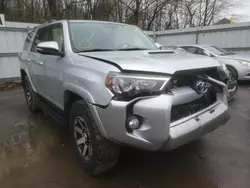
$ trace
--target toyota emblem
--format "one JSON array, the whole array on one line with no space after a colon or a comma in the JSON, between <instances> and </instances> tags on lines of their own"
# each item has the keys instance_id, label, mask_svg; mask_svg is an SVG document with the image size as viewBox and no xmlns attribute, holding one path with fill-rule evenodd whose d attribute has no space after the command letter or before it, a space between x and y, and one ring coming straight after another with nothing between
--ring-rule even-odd
<instances>
[{"instance_id":1,"label":"toyota emblem","mask_svg":"<svg viewBox=\"0 0 250 188\"><path fill-rule=\"evenodd\" d=\"M212 84L202 81L197 81L195 85L195 89L198 94L202 94L206 93L211 85Z\"/></svg>"}]
</instances>

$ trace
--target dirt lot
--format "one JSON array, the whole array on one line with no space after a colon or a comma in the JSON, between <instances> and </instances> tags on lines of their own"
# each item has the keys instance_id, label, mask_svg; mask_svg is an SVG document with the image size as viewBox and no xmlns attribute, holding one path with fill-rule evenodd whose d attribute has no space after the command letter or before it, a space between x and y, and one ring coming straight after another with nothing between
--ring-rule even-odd
<instances>
[{"instance_id":1,"label":"dirt lot","mask_svg":"<svg viewBox=\"0 0 250 188\"><path fill-rule=\"evenodd\" d=\"M105 176L97 179L88 176L80 169L70 149L66 128L61 127L54 122L48 117L41 114L32 115L27 108L21 88L0 92L0 188L7 188L96 188L100 187L139 188L153 187L158 188L164 187L175 188L237 188L250 188L250 84L242 83L236 99L230 105L231 119L226 125L207 135L199 140L182 147L174 151L163 153L159 152L155 153L134 150L126 148L122 149L120 161L116 168Z\"/></svg>"}]
</instances>

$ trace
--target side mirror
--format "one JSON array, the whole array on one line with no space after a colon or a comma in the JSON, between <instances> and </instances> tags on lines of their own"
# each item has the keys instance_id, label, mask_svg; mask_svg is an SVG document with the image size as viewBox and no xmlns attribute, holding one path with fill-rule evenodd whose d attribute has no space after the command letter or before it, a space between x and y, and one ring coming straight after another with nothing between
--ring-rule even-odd
<instances>
[{"instance_id":1,"label":"side mirror","mask_svg":"<svg viewBox=\"0 0 250 188\"><path fill-rule=\"evenodd\" d=\"M157 43L155 43L156 47L161 50L163 47L161 44Z\"/></svg>"},{"instance_id":2,"label":"side mirror","mask_svg":"<svg viewBox=\"0 0 250 188\"><path fill-rule=\"evenodd\" d=\"M213 57L212 56L208 51L204 50L204 54L209 57Z\"/></svg>"},{"instance_id":3,"label":"side mirror","mask_svg":"<svg viewBox=\"0 0 250 188\"><path fill-rule=\"evenodd\" d=\"M62 53L59 49L58 43L54 41L48 41L46 42L42 42L37 45L36 50L40 53L46 55L50 55L63 56L63 51Z\"/></svg>"}]
</instances>

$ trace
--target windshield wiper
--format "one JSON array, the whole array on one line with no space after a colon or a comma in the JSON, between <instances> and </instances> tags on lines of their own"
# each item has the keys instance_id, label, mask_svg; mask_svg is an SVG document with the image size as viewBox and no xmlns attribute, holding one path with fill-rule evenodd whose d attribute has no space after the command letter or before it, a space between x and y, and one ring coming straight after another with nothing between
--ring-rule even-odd
<instances>
[{"instance_id":1,"label":"windshield wiper","mask_svg":"<svg viewBox=\"0 0 250 188\"><path fill-rule=\"evenodd\" d=\"M117 49L117 51L130 51L143 50L151 50L146 48L140 48L136 47L134 48L125 48Z\"/></svg>"},{"instance_id":2,"label":"windshield wiper","mask_svg":"<svg viewBox=\"0 0 250 188\"><path fill-rule=\"evenodd\" d=\"M91 49L79 51L77 51L77 53L90 52L96 52L109 51L115 51L115 49L107 49L97 48L95 49Z\"/></svg>"}]
</instances>

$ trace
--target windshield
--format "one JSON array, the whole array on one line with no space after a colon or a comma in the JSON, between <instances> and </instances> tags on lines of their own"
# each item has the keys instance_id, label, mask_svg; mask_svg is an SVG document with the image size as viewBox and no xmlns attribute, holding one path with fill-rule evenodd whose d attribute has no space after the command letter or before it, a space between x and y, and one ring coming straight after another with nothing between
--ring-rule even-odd
<instances>
[{"instance_id":1,"label":"windshield","mask_svg":"<svg viewBox=\"0 0 250 188\"><path fill-rule=\"evenodd\" d=\"M213 53L217 55L223 55L221 56L230 55L235 54L224 49L219 48L214 46L207 46L206 49Z\"/></svg>"},{"instance_id":2,"label":"windshield","mask_svg":"<svg viewBox=\"0 0 250 188\"><path fill-rule=\"evenodd\" d=\"M70 35L72 48L74 52L94 51L125 50L157 50L157 48L147 35L142 32L139 28L135 26L115 23L93 22L71 22L69 25Z\"/></svg>"}]
</instances>

